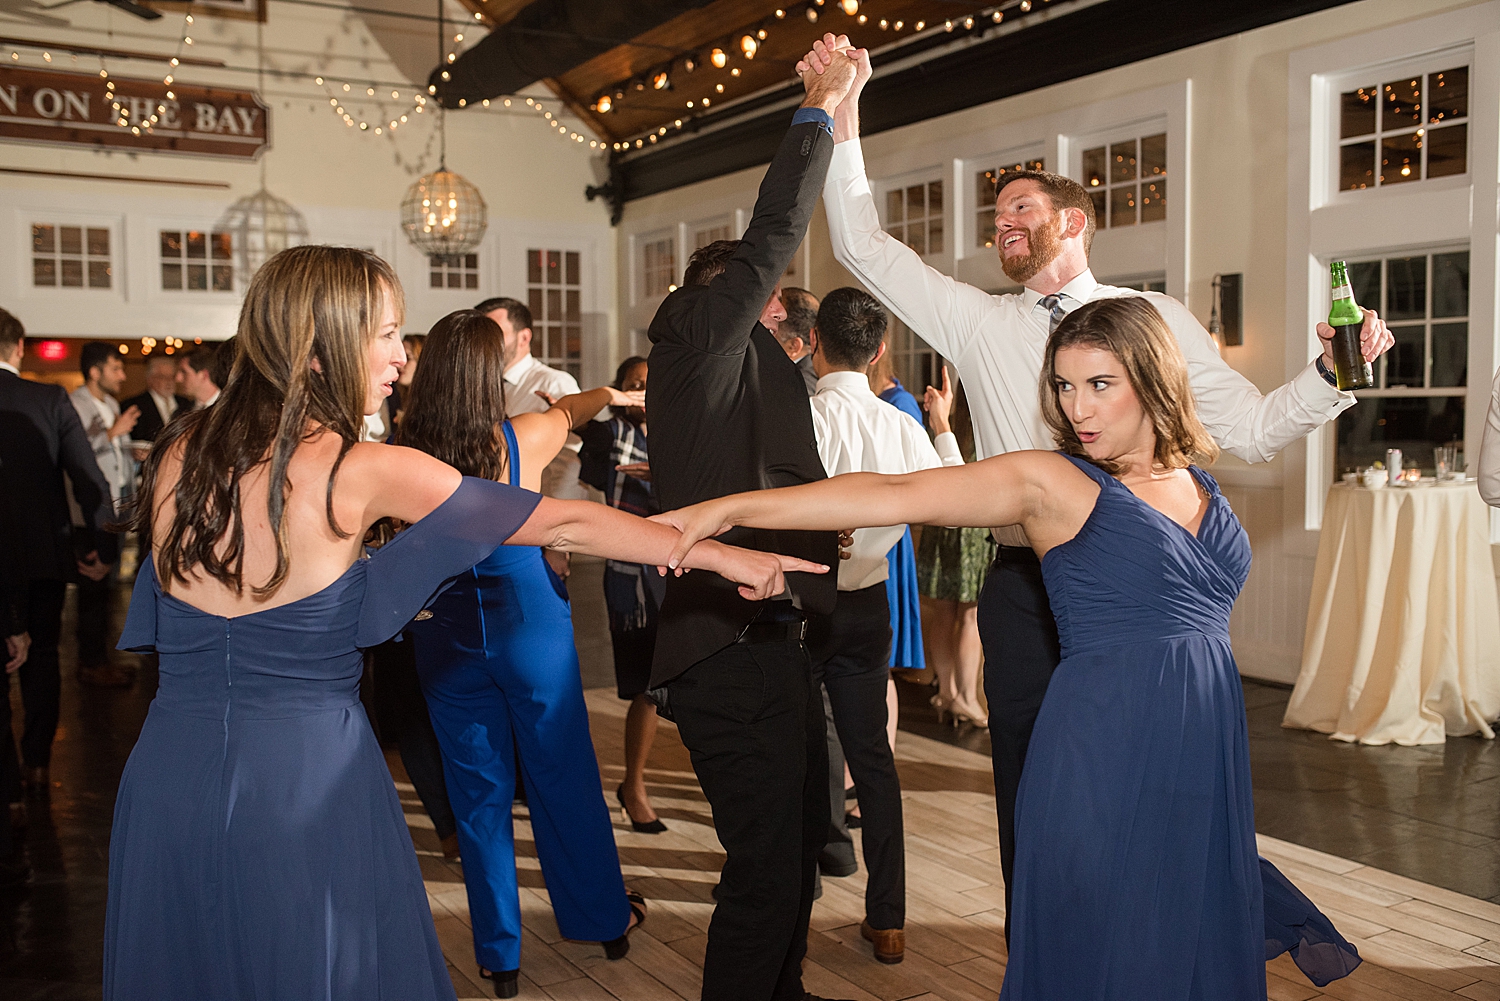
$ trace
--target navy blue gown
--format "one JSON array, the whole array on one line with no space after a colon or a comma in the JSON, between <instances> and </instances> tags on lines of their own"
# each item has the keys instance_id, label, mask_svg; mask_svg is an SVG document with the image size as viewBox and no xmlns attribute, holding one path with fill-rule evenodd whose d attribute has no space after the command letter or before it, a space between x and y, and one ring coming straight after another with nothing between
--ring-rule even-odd
<instances>
[{"instance_id":1,"label":"navy blue gown","mask_svg":"<svg viewBox=\"0 0 1500 1001\"><path fill-rule=\"evenodd\" d=\"M1124 484L1076 457L1073 462L1101 485L1097 505L1075 538L1046 552L1041 566L1061 639L1061 659L1049 685L1029 746L1017 800L1017 847L1010 950L1001 1001L1265 1001L1265 960L1289 948L1302 970L1320 984L1347 974L1359 961L1354 949L1289 881L1257 854L1245 709L1228 633L1230 612L1249 572L1251 553L1247 537L1212 477L1194 467L1192 474L1211 499L1196 536L1138 498Z\"/></svg>"},{"instance_id":2,"label":"navy blue gown","mask_svg":"<svg viewBox=\"0 0 1500 1001\"><path fill-rule=\"evenodd\" d=\"M467 477L444 504L319 592L284 605L231 618L208 614L162 591L151 559L139 571L120 648L160 655L160 687L119 785L111 838L103 972L105 1001L279 1001L310 998L414 1001L455 998L401 806L359 698L362 651L394 635L455 576L482 559L524 523L540 499L535 493Z\"/></svg>"}]
</instances>

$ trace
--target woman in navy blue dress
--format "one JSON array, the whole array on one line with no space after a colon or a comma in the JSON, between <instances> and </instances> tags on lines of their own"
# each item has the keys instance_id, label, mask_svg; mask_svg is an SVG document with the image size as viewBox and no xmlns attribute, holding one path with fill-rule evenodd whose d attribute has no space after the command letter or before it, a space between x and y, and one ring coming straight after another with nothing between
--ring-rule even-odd
<instances>
[{"instance_id":1,"label":"woman in navy blue dress","mask_svg":"<svg viewBox=\"0 0 1500 1001\"><path fill-rule=\"evenodd\" d=\"M1216 448L1194 413L1185 364L1170 332L1148 301L1131 297L1091 302L1068 316L1048 341L1041 384L1042 410L1062 452L1025 451L907 476L848 475L819 483L714 500L661 518L684 529L683 544L733 526L811 530L908 522L965 526L1021 525L1039 555L1063 650L1034 730L1020 788L1011 941L1002 999L1016 1001L1265 1001L1265 960L1285 950L1320 985L1351 972L1359 956L1315 907L1256 851L1245 713L1228 631L1230 611L1250 568L1248 539L1211 476L1191 463L1215 457Z\"/></svg>"},{"instance_id":2,"label":"woman in navy blue dress","mask_svg":"<svg viewBox=\"0 0 1500 1001\"><path fill-rule=\"evenodd\" d=\"M620 959L628 952L627 932L645 918L645 901L625 889L588 723L566 586L536 547L501 546L466 573L407 629L415 644L417 670L442 752L446 783L456 816L477 963L500 997L516 996L521 952L521 922L511 813L518 768L522 774L537 853L559 929L567 939L603 942L609 959ZM397 441L443 459L465 473L538 491L542 471L563 447L572 428L589 420L606 405L644 405L643 393L627 394L609 387L565 397L547 411L505 419L503 333L488 315L464 309L445 316L429 331Z\"/></svg>"},{"instance_id":3,"label":"woman in navy blue dress","mask_svg":"<svg viewBox=\"0 0 1500 1001\"><path fill-rule=\"evenodd\" d=\"M392 637L447 584L502 544L555 546L624 560L659 562L678 534L595 504L549 500L519 488L470 477L419 451L359 441L363 415L378 411L403 366L401 288L387 263L357 249L307 246L279 253L258 271L246 294L238 328L239 359L218 403L170 425L149 458L134 524L153 547L137 578L121 647L160 654L160 687L119 785L111 836L102 995L111 1001L279 1001L292 998L452 1001L454 994L399 801L358 696L363 650ZM760 596L780 589L782 568L799 569L803 562L723 547L705 555L707 565ZM410 526L367 558L366 533L388 518Z\"/></svg>"}]
</instances>

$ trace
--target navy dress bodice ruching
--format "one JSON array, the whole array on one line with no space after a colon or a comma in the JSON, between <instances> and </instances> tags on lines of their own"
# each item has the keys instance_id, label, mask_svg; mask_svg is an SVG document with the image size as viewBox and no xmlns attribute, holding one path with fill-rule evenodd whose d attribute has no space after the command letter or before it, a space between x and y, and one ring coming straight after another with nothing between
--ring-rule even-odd
<instances>
[{"instance_id":1,"label":"navy dress bodice ruching","mask_svg":"<svg viewBox=\"0 0 1500 1001\"><path fill-rule=\"evenodd\" d=\"M424 1000L454 997L399 800L360 702L361 650L391 637L458 575L489 554L524 523L539 501L538 494L467 477L442 505L324 588L295 601L233 618L209 614L162 590L151 559L141 564L120 648L160 655L160 687L120 782L112 831L104 955L104 998L117 1000L274 1001L289 998Z\"/></svg>"}]
</instances>

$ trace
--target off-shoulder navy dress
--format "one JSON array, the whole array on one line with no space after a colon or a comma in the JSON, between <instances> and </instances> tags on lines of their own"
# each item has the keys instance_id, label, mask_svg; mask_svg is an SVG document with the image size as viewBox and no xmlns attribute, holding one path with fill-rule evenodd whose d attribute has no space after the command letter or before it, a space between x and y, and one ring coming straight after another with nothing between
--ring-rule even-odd
<instances>
[{"instance_id":1,"label":"off-shoulder navy dress","mask_svg":"<svg viewBox=\"0 0 1500 1001\"><path fill-rule=\"evenodd\" d=\"M1318 984L1346 975L1360 960L1321 912L1256 851L1247 726L1240 681L1229 641L1229 613L1247 577L1251 555L1248 539L1211 475L1191 470L1211 500L1196 536L1137 498L1127 487L1089 463L1072 459L1102 489L1093 512L1075 538L1046 552L1041 565L1061 641L1061 661L1052 677L1029 745L1017 801L1017 851L1010 949L1001 1001L1265 1001L1265 960L1284 951Z\"/></svg>"},{"instance_id":2,"label":"off-shoulder navy dress","mask_svg":"<svg viewBox=\"0 0 1500 1001\"><path fill-rule=\"evenodd\" d=\"M454 997L401 806L359 699L363 649L392 637L455 576L485 557L526 521L540 497L518 488L466 477L445 503L321 591L290 603L232 618L208 614L162 591L151 560L141 566L120 648L160 654L160 687L120 782L111 837L103 974L106 1001L287 1001L291 999L422 1001Z\"/></svg>"}]
</instances>

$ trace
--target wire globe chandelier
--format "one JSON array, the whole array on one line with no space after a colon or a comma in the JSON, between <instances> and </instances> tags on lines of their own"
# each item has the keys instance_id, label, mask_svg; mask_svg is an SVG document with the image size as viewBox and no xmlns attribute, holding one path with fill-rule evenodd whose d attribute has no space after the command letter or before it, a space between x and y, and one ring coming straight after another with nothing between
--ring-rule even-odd
<instances>
[{"instance_id":1,"label":"wire globe chandelier","mask_svg":"<svg viewBox=\"0 0 1500 1001\"><path fill-rule=\"evenodd\" d=\"M236 279L241 288L246 287L253 276L268 259L283 250L307 243L309 232L305 218L294 206L266 190L262 177L262 186L257 192L239 199L226 211L219 228L231 232Z\"/></svg>"},{"instance_id":2,"label":"wire globe chandelier","mask_svg":"<svg viewBox=\"0 0 1500 1001\"><path fill-rule=\"evenodd\" d=\"M476 187L441 163L438 171L422 176L408 189L401 205L402 227L411 243L427 255L452 255L468 252L479 244L487 230L487 210L484 200Z\"/></svg>"},{"instance_id":3,"label":"wire globe chandelier","mask_svg":"<svg viewBox=\"0 0 1500 1001\"><path fill-rule=\"evenodd\" d=\"M445 256L467 253L479 245L487 230L487 207L477 187L446 167L446 110L440 97L438 123L440 142L439 170L421 177L409 187L401 203L401 225L409 241L426 255ZM442 1L438 2L438 33L440 62L444 56L445 36Z\"/></svg>"}]
</instances>

